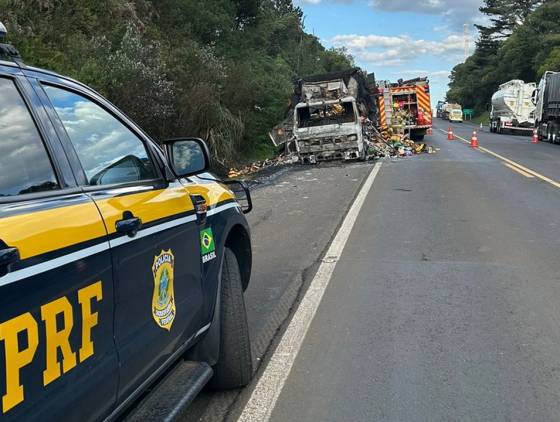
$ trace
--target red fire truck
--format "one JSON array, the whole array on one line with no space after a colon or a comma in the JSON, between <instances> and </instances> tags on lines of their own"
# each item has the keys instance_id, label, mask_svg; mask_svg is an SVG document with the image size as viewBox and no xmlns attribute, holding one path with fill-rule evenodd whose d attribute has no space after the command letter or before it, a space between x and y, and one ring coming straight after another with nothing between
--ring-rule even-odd
<instances>
[{"instance_id":1,"label":"red fire truck","mask_svg":"<svg viewBox=\"0 0 560 422\"><path fill-rule=\"evenodd\" d=\"M432 128L432 112L431 108L429 83L428 78L424 77L403 81L402 79L395 83L391 83L387 81L380 81L378 86L379 98L379 106L380 126L385 129L396 124L403 124L405 132L410 133L411 139L418 140L422 140L429 128ZM393 122L393 118L398 113L401 117L401 122Z\"/></svg>"}]
</instances>

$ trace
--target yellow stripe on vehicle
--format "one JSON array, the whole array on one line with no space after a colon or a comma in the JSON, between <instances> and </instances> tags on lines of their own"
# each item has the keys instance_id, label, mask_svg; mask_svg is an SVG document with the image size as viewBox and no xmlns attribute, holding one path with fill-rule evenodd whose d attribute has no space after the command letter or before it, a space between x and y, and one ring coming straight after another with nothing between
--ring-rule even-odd
<instances>
[{"instance_id":1,"label":"yellow stripe on vehicle","mask_svg":"<svg viewBox=\"0 0 560 422\"><path fill-rule=\"evenodd\" d=\"M2 233L2 240L12 247L17 247L20 253L21 258L25 259L94 239L106 237L106 231L98 211L92 201L88 203L23 214L0 219L0 233Z\"/></svg>"},{"instance_id":2,"label":"yellow stripe on vehicle","mask_svg":"<svg viewBox=\"0 0 560 422\"><path fill-rule=\"evenodd\" d=\"M104 240L108 233L98 211L102 212L109 234L116 233L115 223L122 218L124 211L130 211L142 220L144 224L194 210L189 194L202 195L210 208L226 200L234 199L234 195L217 183L209 183L152 191L112 197L96 200L99 209L91 202L17 215L0 219L0 231L3 241L10 246L18 248L22 259L26 259L96 239Z\"/></svg>"},{"instance_id":3,"label":"yellow stripe on vehicle","mask_svg":"<svg viewBox=\"0 0 560 422\"><path fill-rule=\"evenodd\" d=\"M186 193L183 187L171 189L157 190L96 200L99 209L105 220L108 233L112 234L116 232L116 222L123 218L123 212L128 211L132 212L134 216L140 218L144 224L159 220L168 217L190 211L194 209L192 202Z\"/></svg>"},{"instance_id":4,"label":"yellow stripe on vehicle","mask_svg":"<svg viewBox=\"0 0 560 422\"><path fill-rule=\"evenodd\" d=\"M226 200L234 199L233 195L216 183L209 184L196 184L174 188L139 193L130 195L113 197L96 201L99 208L105 220L109 234L116 233L116 222L121 219L124 211L130 211L137 217L141 219L144 224L187 212L192 211L194 208L189 195L200 195L204 197L208 206L211 207Z\"/></svg>"}]
</instances>

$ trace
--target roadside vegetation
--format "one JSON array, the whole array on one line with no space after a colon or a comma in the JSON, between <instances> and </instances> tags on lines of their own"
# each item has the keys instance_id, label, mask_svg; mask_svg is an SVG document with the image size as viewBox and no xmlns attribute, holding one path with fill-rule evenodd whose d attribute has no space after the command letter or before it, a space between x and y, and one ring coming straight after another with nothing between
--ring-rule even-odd
<instances>
[{"instance_id":1,"label":"roadside vegetation","mask_svg":"<svg viewBox=\"0 0 560 422\"><path fill-rule=\"evenodd\" d=\"M480 10L488 17L489 25L477 26L480 32L474 53L466 62L458 65L453 69L450 78L450 88L447 94L447 101L460 103L465 108L473 108L478 116L486 111L493 94L497 90L499 85L513 79L520 79L526 82L538 82L546 70L560 71L560 31L558 25L560 21L560 0L537 1L533 0L485 0Z\"/></svg>"},{"instance_id":2,"label":"roadside vegetation","mask_svg":"<svg viewBox=\"0 0 560 422\"><path fill-rule=\"evenodd\" d=\"M0 0L0 20L8 27L10 43L16 45L27 64L46 68L75 78L95 88L135 120L156 139L189 135L201 137L208 141L214 157L224 168L234 163L268 155L271 147L266 132L284 117L292 89L292 80L298 76L339 70L352 66L352 59L344 50L324 49L318 38L305 32L303 13L291 0L63 0Z\"/></svg>"}]
</instances>

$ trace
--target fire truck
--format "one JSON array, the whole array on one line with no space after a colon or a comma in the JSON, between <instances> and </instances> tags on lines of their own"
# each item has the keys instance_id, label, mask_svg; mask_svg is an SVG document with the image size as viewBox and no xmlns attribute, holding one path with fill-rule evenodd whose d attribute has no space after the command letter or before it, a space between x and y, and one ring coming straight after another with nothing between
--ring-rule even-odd
<instances>
[{"instance_id":1,"label":"fire truck","mask_svg":"<svg viewBox=\"0 0 560 422\"><path fill-rule=\"evenodd\" d=\"M392 83L388 81L380 81L378 85L380 126L384 129L399 127L403 128L405 132L410 134L411 139L418 140L422 140L427 133L428 129L432 127L432 113L430 99L429 79L425 77L421 77L404 81L401 79L396 83Z\"/></svg>"}]
</instances>

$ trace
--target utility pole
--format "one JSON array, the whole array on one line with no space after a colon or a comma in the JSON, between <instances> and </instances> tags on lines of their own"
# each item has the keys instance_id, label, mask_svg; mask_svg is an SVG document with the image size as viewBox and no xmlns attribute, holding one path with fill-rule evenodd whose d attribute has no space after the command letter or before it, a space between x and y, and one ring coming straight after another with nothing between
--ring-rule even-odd
<instances>
[{"instance_id":1,"label":"utility pole","mask_svg":"<svg viewBox=\"0 0 560 422\"><path fill-rule=\"evenodd\" d=\"M470 39L469 26L466 22L464 25L464 61L466 62L467 59L469 55L469 49Z\"/></svg>"}]
</instances>

